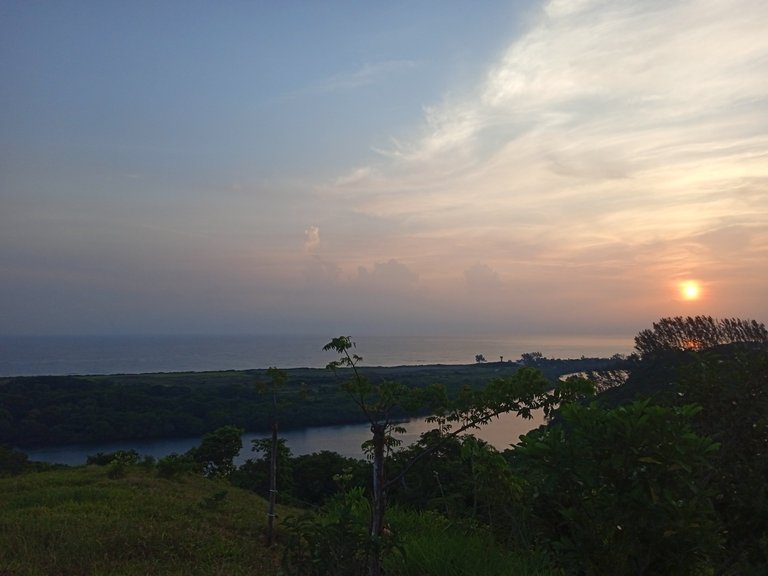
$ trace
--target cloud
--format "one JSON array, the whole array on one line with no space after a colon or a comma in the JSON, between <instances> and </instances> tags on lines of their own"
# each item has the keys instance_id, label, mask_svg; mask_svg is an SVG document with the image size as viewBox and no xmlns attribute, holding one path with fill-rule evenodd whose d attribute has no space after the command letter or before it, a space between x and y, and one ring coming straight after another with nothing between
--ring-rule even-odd
<instances>
[{"instance_id":1,"label":"cloud","mask_svg":"<svg viewBox=\"0 0 768 576\"><path fill-rule=\"evenodd\" d=\"M314 287L332 285L336 285L340 279L342 271L338 264L326 260L315 253L304 268L304 277L307 282Z\"/></svg>"},{"instance_id":2,"label":"cloud","mask_svg":"<svg viewBox=\"0 0 768 576\"><path fill-rule=\"evenodd\" d=\"M526 32L511 44L479 84L427 108L419 136L400 140L374 163L340 179L322 192L348 202L358 213L391 221L393 229L411 231L420 238L460 238L466 253L492 244L504 250L509 259L520 258L521 252L507 247L536 245L540 252L569 256L603 244L637 245L658 236L673 238L701 233L717 224L725 213L736 222L768 222L763 197L738 194L743 184L768 178L768 118L763 111L768 95L768 3L752 0L729 3L701 0L636 2L628 1L550 2Z\"/></svg>"},{"instance_id":3,"label":"cloud","mask_svg":"<svg viewBox=\"0 0 768 576\"><path fill-rule=\"evenodd\" d=\"M498 273L486 264L477 263L470 268L464 271L464 276L468 290L471 294L478 295L487 295L499 293L504 288L504 284Z\"/></svg>"},{"instance_id":4,"label":"cloud","mask_svg":"<svg viewBox=\"0 0 768 576\"><path fill-rule=\"evenodd\" d=\"M762 265L768 251L768 117L764 112L768 96L768 4L760 1L668 0L552 1L534 17L527 31L511 42L476 85L456 90L442 101L425 106L422 124L407 137L397 137L378 157L320 189L319 194L363 218L383 223L376 238L377 256L408 254L408 264L419 271L418 289L431 295L430 307L442 297L446 309L461 310L489 325L513 318L535 321L623 324L652 321L665 314L687 314L671 296L680 278L697 277L709 288L696 313L741 314L751 306L750 318L768 311L753 291L768 284ZM351 244L344 259L362 261L372 243ZM467 294L486 294L467 302Z\"/></svg>"},{"instance_id":5,"label":"cloud","mask_svg":"<svg viewBox=\"0 0 768 576\"><path fill-rule=\"evenodd\" d=\"M319 227L315 225L312 225L304 230L304 250L310 253L314 253L318 250L320 243L320 232Z\"/></svg>"},{"instance_id":6,"label":"cloud","mask_svg":"<svg viewBox=\"0 0 768 576\"><path fill-rule=\"evenodd\" d=\"M329 93L356 89L362 87L380 83L392 76L418 66L418 62L410 60L392 60L372 63L365 63L356 70L338 73L311 87L306 92L311 93Z\"/></svg>"},{"instance_id":7,"label":"cloud","mask_svg":"<svg viewBox=\"0 0 768 576\"><path fill-rule=\"evenodd\" d=\"M358 268L357 280L363 284L385 290L392 289L409 289L416 285L418 281L418 274L409 269L406 265L394 259L391 259L385 262L377 262L370 271L366 268L362 266Z\"/></svg>"}]
</instances>

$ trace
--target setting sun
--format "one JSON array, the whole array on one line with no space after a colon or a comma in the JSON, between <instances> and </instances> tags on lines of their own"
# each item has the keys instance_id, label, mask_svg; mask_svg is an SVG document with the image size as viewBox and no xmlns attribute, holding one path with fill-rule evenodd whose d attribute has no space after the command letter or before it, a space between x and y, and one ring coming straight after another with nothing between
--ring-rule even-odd
<instances>
[{"instance_id":1,"label":"setting sun","mask_svg":"<svg viewBox=\"0 0 768 576\"><path fill-rule=\"evenodd\" d=\"M684 300L695 300L699 298L700 294L700 288L699 284L695 281L687 281L680 284L680 291L682 296Z\"/></svg>"}]
</instances>

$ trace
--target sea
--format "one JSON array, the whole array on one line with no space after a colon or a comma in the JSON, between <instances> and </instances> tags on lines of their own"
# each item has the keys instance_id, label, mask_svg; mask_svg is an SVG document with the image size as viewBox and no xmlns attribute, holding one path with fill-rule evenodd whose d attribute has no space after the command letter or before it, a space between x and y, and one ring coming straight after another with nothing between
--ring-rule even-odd
<instances>
[{"instance_id":1,"label":"sea","mask_svg":"<svg viewBox=\"0 0 768 576\"><path fill-rule=\"evenodd\" d=\"M280 368L324 367L338 356L333 352L326 352L321 349L331 338L322 336L214 335L124 335L90 336L0 336L0 376L81 375L237 370L267 368L273 366ZM516 360L525 352L539 352L549 358L608 357L631 352L634 344L632 336L407 336L363 336L352 338L356 344L355 352L363 358L362 366L388 366L474 363L477 355L482 355L487 361Z\"/></svg>"}]
</instances>

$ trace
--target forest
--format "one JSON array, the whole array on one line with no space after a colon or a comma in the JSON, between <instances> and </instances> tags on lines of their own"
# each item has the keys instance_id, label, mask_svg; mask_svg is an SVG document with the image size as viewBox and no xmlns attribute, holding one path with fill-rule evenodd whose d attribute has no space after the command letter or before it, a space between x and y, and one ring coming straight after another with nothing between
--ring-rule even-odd
<instances>
[{"instance_id":1,"label":"forest","mask_svg":"<svg viewBox=\"0 0 768 576\"><path fill-rule=\"evenodd\" d=\"M279 393L289 382L286 372L271 370L262 393L270 397L268 419L274 437L254 443L253 457L238 468L232 461L241 444L242 428L230 422L205 434L197 448L156 461L131 451L92 455L87 466L71 470L28 462L22 451L6 448L0 452L4 478L0 478L0 548L11 552L0 561L0 568L13 574L105 572L131 574L147 573L170 574L188 562L174 537L161 537L178 519L168 512L172 496L194 492L182 532L194 532L200 561L193 573L337 575L484 574L572 575L765 574L768 570L768 334L761 323L700 317L663 319L638 335L626 382L609 378L597 383L580 375L554 383L536 366L520 366L492 377L484 386L415 385L368 377L349 337L333 338L326 347L339 355L328 373L341 377L340 391L372 426L367 460L353 460L328 452L294 457L278 436L283 407ZM548 424L524 435L516 446L501 452L472 436L471 431L507 411L526 417L536 408L549 414ZM109 538L96 538L96 552L59 550L38 519L48 517L54 531L63 524L85 532L84 514L92 522L102 522L122 545L120 552ZM107 502L108 490L123 490L125 499L167 491L169 503L155 503L155 514L124 512L131 522L119 524L82 486L96 486ZM398 446L392 435L400 425L399 414L428 409L436 426L412 446ZM53 553L68 570L45 572ZM125 532L146 522L144 538ZM250 525L236 512L239 508L253 514ZM144 486L147 492L125 489Z\"/></svg>"},{"instance_id":2,"label":"forest","mask_svg":"<svg viewBox=\"0 0 768 576\"><path fill-rule=\"evenodd\" d=\"M222 426L235 425L250 433L270 430L270 403L264 387L269 381L268 370L239 371L141 374L97 376L48 376L0 378L0 443L21 448L47 447L57 445L200 436ZM292 428L360 422L364 417L349 397L340 390L338 376L324 369L297 368L285 371L289 379L280 391L282 428ZM394 380L416 388L438 383L454 392L465 386L480 387L492 378L511 373L519 367L515 362L490 362L468 365L439 365L361 368L371 381ZM554 382L563 373L605 369L618 364L616 360L593 358L563 360L534 357L533 361Z\"/></svg>"}]
</instances>

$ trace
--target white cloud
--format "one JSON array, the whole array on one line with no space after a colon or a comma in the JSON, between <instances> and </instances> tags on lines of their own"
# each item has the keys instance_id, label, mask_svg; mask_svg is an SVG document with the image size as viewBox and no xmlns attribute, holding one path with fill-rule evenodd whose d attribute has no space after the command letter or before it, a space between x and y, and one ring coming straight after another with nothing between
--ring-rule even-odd
<instances>
[{"instance_id":1,"label":"white cloud","mask_svg":"<svg viewBox=\"0 0 768 576\"><path fill-rule=\"evenodd\" d=\"M315 225L312 225L305 229L304 234L304 247L307 252L312 253L316 252L318 250L320 243L320 232L319 227Z\"/></svg>"},{"instance_id":2,"label":"white cloud","mask_svg":"<svg viewBox=\"0 0 768 576\"><path fill-rule=\"evenodd\" d=\"M589 229L603 228L603 235L625 239L652 234L700 233L724 213L750 218L757 206L729 192L740 179L768 177L768 118L763 111L768 95L768 4L751 0L728 2L689 0L639 3L627 0L611 2L553 2L529 32L514 42L495 65L490 67L484 83L467 92L467 96L426 108L422 137L400 143L376 167L361 168L334 188L363 213L408 224L412 229L464 233L468 227L502 230L507 238L547 232L555 244L567 236L571 244L583 243Z\"/></svg>"}]
</instances>

